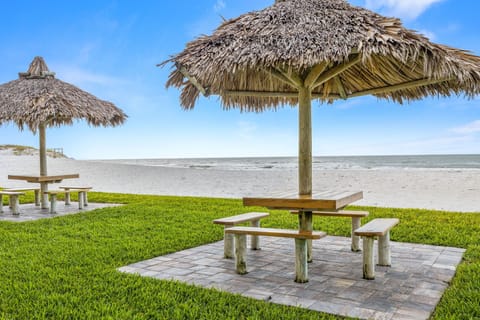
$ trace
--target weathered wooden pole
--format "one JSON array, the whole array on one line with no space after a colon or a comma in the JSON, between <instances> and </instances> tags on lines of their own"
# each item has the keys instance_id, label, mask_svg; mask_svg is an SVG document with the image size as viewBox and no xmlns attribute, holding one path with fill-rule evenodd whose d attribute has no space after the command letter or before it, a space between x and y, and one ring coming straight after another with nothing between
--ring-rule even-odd
<instances>
[{"instance_id":1,"label":"weathered wooden pole","mask_svg":"<svg viewBox=\"0 0 480 320\"><path fill-rule=\"evenodd\" d=\"M45 123L39 123L39 145L40 167L40 176L47 176L47 167L46 144L46 127ZM48 195L44 193L48 191L48 185L45 181L40 183L41 201L41 208L44 209L48 208Z\"/></svg>"},{"instance_id":2,"label":"weathered wooden pole","mask_svg":"<svg viewBox=\"0 0 480 320\"><path fill-rule=\"evenodd\" d=\"M299 195L312 195L312 132L311 109L311 89L302 86L299 90L299 173Z\"/></svg>"},{"instance_id":3,"label":"weathered wooden pole","mask_svg":"<svg viewBox=\"0 0 480 320\"><path fill-rule=\"evenodd\" d=\"M303 86L299 88L299 162L298 167L299 191L299 195L305 195L307 196L312 194L312 132L311 109L311 89ZM299 224L300 230L313 231L312 212L308 211L301 211L299 214ZM310 238L307 242L307 261L312 262L312 241Z\"/></svg>"},{"instance_id":4,"label":"weathered wooden pole","mask_svg":"<svg viewBox=\"0 0 480 320\"><path fill-rule=\"evenodd\" d=\"M308 271L307 256L307 252L306 239L301 239L295 238L295 254L296 258L295 261L295 265L296 275L295 282L300 283L304 283L308 282Z\"/></svg>"}]
</instances>

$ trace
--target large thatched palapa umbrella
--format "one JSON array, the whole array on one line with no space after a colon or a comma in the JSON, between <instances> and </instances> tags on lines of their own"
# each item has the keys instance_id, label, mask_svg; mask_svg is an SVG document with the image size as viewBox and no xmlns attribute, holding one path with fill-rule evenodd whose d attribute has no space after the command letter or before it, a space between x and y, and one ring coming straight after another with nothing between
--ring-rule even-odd
<instances>
[{"instance_id":1,"label":"large thatched palapa umbrella","mask_svg":"<svg viewBox=\"0 0 480 320\"><path fill-rule=\"evenodd\" d=\"M480 58L465 51L433 43L423 36L405 28L398 19L384 17L371 11L350 5L345 0L277 0L275 4L262 10L248 13L224 23L209 36L202 36L187 44L186 49L160 65L171 62L175 65L166 85L181 88L181 105L186 109L192 109L200 93L206 96L211 94L220 96L224 108L238 108L242 110L259 112L285 105L299 105L299 195L310 195L312 190L312 175L311 100L315 99L324 102L369 95L401 103L434 95L446 97L457 93L472 97L480 92Z\"/></svg>"},{"instance_id":2,"label":"large thatched palapa umbrella","mask_svg":"<svg viewBox=\"0 0 480 320\"><path fill-rule=\"evenodd\" d=\"M90 94L72 85L55 78L55 73L50 72L42 57L35 57L29 67L28 71L24 73L19 73L19 79L0 85L0 125L12 121L22 130L26 126L35 134L38 130L40 143L40 176L47 176L46 146L45 135L47 127L51 127L72 124L74 119L84 119L92 126L116 126L122 124L127 116L112 103L101 100ZM42 194L48 188L47 184L42 184ZM46 200L42 195L42 207L46 207Z\"/></svg>"}]
</instances>

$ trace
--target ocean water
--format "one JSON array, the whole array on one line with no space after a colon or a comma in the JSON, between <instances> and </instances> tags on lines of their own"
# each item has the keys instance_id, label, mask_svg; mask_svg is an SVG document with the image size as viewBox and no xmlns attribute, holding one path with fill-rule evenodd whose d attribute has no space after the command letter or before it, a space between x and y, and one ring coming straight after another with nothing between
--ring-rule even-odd
<instances>
[{"instance_id":1,"label":"ocean water","mask_svg":"<svg viewBox=\"0 0 480 320\"><path fill-rule=\"evenodd\" d=\"M480 155L413 155L411 156L336 156L314 157L312 165L314 170L346 170L350 169L365 170L411 169L480 169ZM149 166L158 166L174 168L189 168L201 170L215 169L220 170L297 170L297 157L259 157L257 158L199 158L177 159L135 159L103 160L116 163Z\"/></svg>"}]
</instances>

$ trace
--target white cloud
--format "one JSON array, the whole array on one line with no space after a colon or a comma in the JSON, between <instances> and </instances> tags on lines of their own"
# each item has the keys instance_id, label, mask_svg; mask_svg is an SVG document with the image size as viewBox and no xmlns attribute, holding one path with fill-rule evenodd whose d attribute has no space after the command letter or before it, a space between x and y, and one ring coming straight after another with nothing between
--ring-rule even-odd
<instances>
[{"instance_id":1,"label":"white cloud","mask_svg":"<svg viewBox=\"0 0 480 320\"><path fill-rule=\"evenodd\" d=\"M90 85L90 84L106 86L118 85L126 82L121 79L110 76L92 72L75 67L69 66L55 66L56 78L57 78L63 81L71 83L78 86L85 85Z\"/></svg>"},{"instance_id":2,"label":"white cloud","mask_svg":"<svg viewBox=\"0 0 480 320\"><path fill-rule=\"evenodd\" d=\"M224 0L217 0L215 4L214 5L214 11L218 13L219 12L226 7L226 4Z\"/></svg>"},{"instance_id":3,"label":"white cloud","mask_svg":"<svg viewBox=\"0 0 480 320\"><path fill-rule=\"evenodd\" d=\"M480 132L480 120L476 120L474 121L459 127L453 128L449 131L460 134L473 134L479 132Z\"/></svg>"},{"instance_id":4,"label":"white cloud","mask_svg":"<svg viewBox=\"0 0 480 320\"><path fill-rule=\"evenodd\" d=\"M425 11L433 4L444 0L365 0L365 4L367 8L374 10L379 10L384 11L388 14L398 17L408 19L414 19L421 15Z\"/></svg>"}]
</instances>

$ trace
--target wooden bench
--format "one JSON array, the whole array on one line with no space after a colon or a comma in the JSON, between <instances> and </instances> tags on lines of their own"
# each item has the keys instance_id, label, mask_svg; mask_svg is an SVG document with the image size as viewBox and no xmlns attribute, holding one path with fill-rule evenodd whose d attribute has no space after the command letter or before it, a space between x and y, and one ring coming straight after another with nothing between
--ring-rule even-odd
<instances>
[{"instance_id":1,"label":"wooden bench","mask_svg":"<svg viewBox=\"0 0 480 320\"><path fill-rule=\"evenodd\" d=\"M338 210L340 211L312 211L312 215L317 216L321 216L344 217L351 217L352 221L351 232L351 250L355 252L361 251L360 246L360 237L355 235L353 232L361 226L361 218L369 215L369 211ZM295 210L290 212L293 214L299 214L299 210Z\"/></svg>"},{"instance_id":2,"label":"wooden bench","mask_svg":"<svg viewBox=\"0 0 480 320\"><path fill-rule=\"evenodd\" d=\"M251 212L243 214L217 219L212 222L215 224L219 224L224 225L224 229L226 229L241 223L250 222L252 227L260 227L260 219L264 218L269 216L269 213L263 212ZM234 238L232 234L228 234L224 232L224 258L234 258ZM251 236L251 250L260 250L260 242L258 236Z\"/></svg>"},{"instance_id":3,"label":"wooden bench","mask_svg":"<svg viewBox=\"0 0 480 320\"><path fill-rule=\"evenodd\" d=\"M375 278L374 259L374 251L373 249L375 237L378 237L378 265L385 266L391 266L390 237L390 229L399 223L399 219L395 218L382 218L378 219L374 219L363 226L355 230L355 235L363 237L363 279L373 280Z\"/></svg>"},{"instance_id":4,"label":"wooden bench","mask_svg":"<svg viewBox=\"0 0 480 320\"><path fill-rule=\"evenodd\" d=\"M3 213L3 196L9 196L9 205L12 211L12 214L17 215L19 214L19 196L26 194L23 192L13 191L1 190L0 193L0 213Z\"/></svg>"},{"instance_id":5,"label":"wooden bench","mask_svg":"<svg viewBox=\"0 0 480 320\"><path fill-rule=\"evenodd\" d=\"M84 208L84 203L87 199L86 195L87 191L91 189L92 188L81 188L79 189L60 190L53 190L47 191L44 193L50 197L50 213L56 213L57 199L57 195L60 194L65 194L65 199L70 192L78 192L78 200L79 208L80 210Z\"/></svg>"},{"instance_id":6,"label":"wooden bench","mask_svg":"<svg viewBox=\"0 0 480 320\"><path fill-rule=\"evenodd\" d=\"M326 236L325 232L316 231L308 232L296 230L281 229L250 227L233 227L225 229L225 234L233 234L235 237L235 252L236 272L239 274L247 274L246 259L246 235L259 236L265 236L291 238L295 238L295 269L296 275L295 282L302 283L308 282L307 242L307 239L319 239Z\"/></svg>"},{"instance_id":7,"label":"wooden bench","mask_svg":"<svg viewBox=\"0 0 480 320\"><path fill-rule=\"evenodd\" d=\"M40 188L6 188L2 191L20 192L34 191L35 206L40 206L40 199L39 195L40 191Z\"/></svg>"},{"instance_id":8,"label":"wooden bench","mask_svg":"<svg viewBox=\"0 0 480 320\"><path fill-rule=\"evenodd\" d=\"M58 188L65 190L65 205L70 205L70 192L78 192L78 196L79 206L81 201L82 201L84 206L88 206L88 192L93 188L91 187L71 186L61 186ZM81 198L81 194L83 195L83 199L79 199ZM81 208L80 207L78 208L83 209L83 205Z\"/></svg>"}]
</instances>

